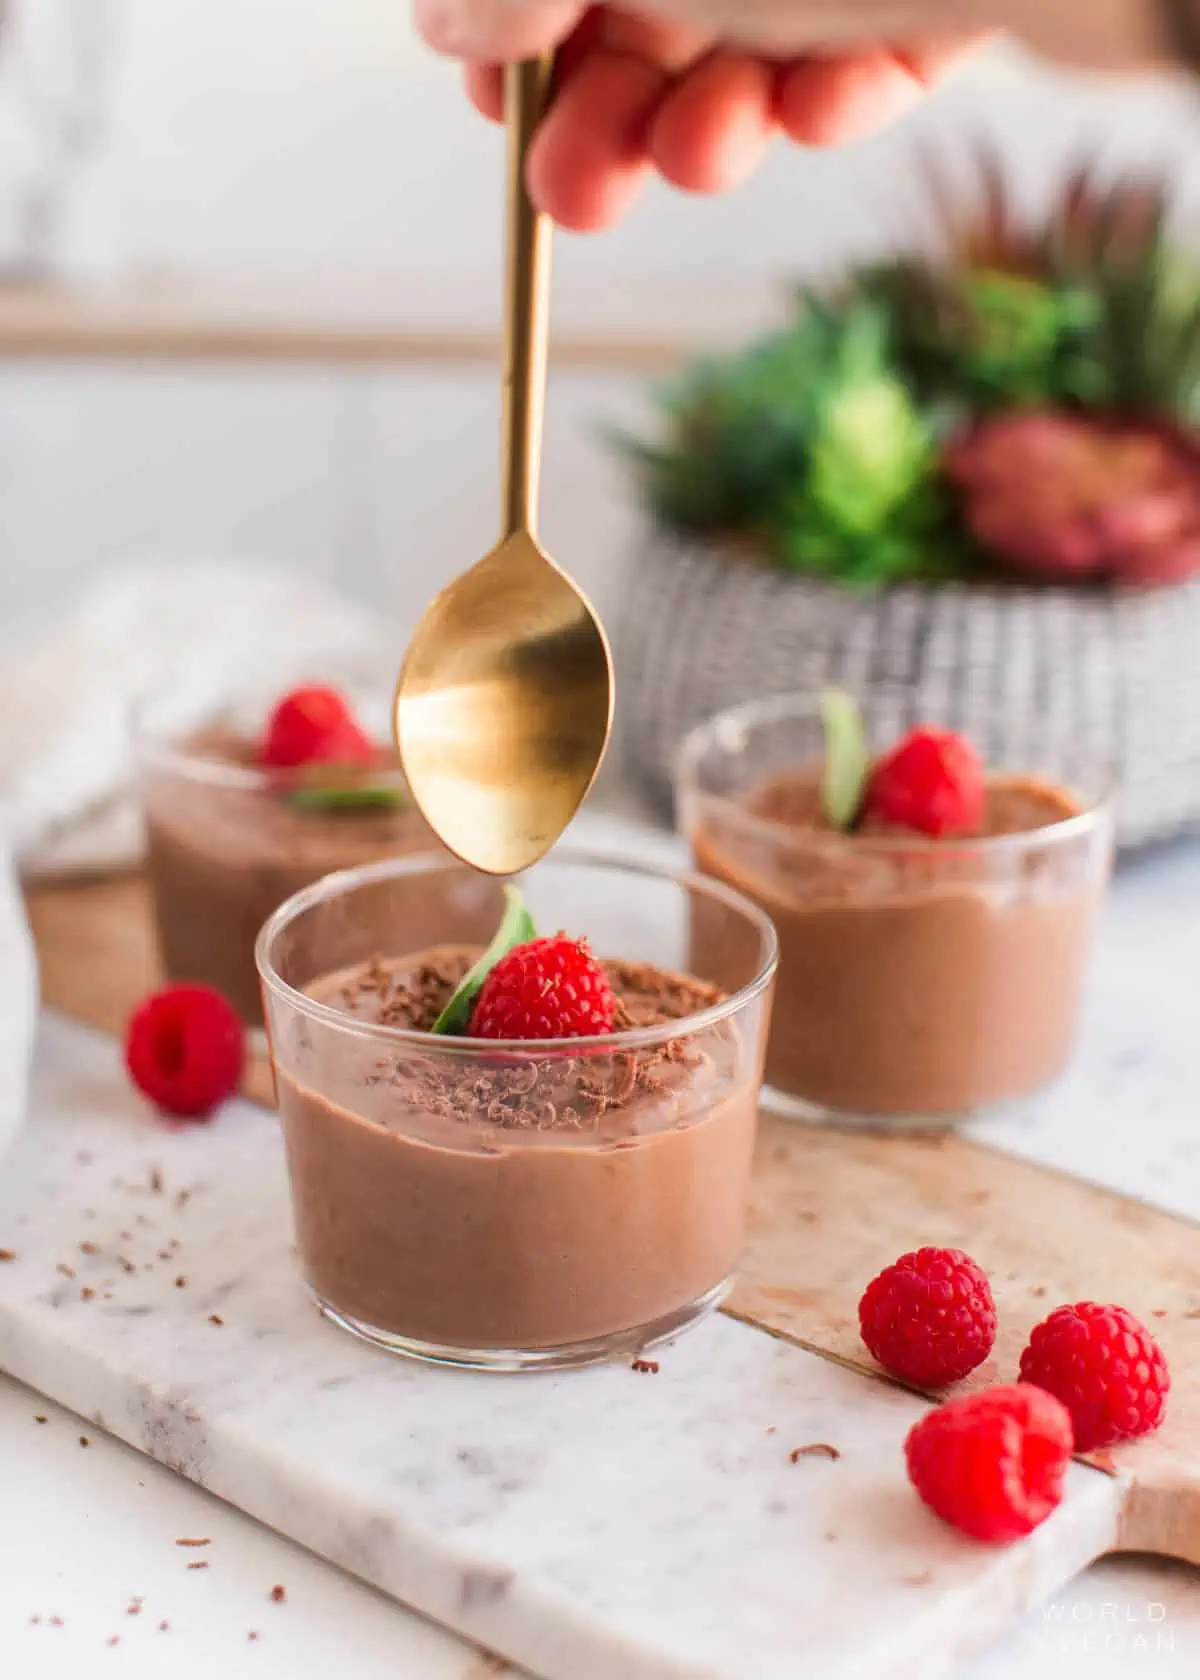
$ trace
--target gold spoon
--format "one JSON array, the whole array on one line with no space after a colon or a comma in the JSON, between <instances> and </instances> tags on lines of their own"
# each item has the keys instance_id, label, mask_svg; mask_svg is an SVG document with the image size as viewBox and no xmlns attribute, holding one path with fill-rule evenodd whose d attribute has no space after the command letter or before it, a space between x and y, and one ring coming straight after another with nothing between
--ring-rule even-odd
<instances>
[{"instance_id":1,"label":"gold spoon","mask_svg":"<svg viewBox=\"0 0 1200 1680\"><path fill-rule=\"evenodd\" d=\"M570 822L599 770L611 727L613 696L611 657L605 632L586 597L544 552L535 537L545 387L551 227L534 208L525 185L525 156L549 91L553 59L549 57L508 67L505 88L508 141L507 317L502 444L502 534L498 547L435 598L412 637L393 703L396 742L415 802L443 843L466 863L493 875L515 874L541 858Z\"/></svg>"}]
</instances>

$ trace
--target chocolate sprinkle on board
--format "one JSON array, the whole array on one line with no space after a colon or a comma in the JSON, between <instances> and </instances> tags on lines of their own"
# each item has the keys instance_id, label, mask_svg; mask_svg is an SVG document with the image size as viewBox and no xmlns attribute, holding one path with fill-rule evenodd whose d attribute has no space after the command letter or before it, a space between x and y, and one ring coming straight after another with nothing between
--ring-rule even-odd
<instances>
[{"instance_id":1,"label":"chocolate sprinkle on board","mask_svg":"<svg viewBox=\"0 0 1200 1680\"><path fill-rule=\"evenodd\" d=\"M213 1326L220 1327L224 1326L224 1321L222 1317L215 1313L211 1313L208 1318L208 1323Z\"/></svg>"},{"instance_id":2,"label":"chocolate sprinkle on board","mask_svg":"<svg viewBox=\"0 0 1200 1680\"><path fill-rule=\"evenodd\" d=\"M0 1248L0 1263L14 1262L17 1258L16 1252L6 1248Z\"/></svg>"},{"instance_id":3,"label":"chocolate sprinkle on board","mask_svg":"<svg viewBox=\"0 0 1200 1680\"><path fill-rule=\"evenodd\" d=\"M165 1183L162 1171L159 1166L153 1165L150 1171L150 1188L153 1193L161 1194L165 1188Z\"/></svg>"},{"instance_id":4,"label":"chocolate sprinkle on board","mask_svg":"<svg viewBox=\"0 0 1200 1680\"><path fill-rule=\"evenodd\" d=\"M191 1571L208 1569L209 1565L207 1560L195 1560L188 1563L186 1567Z\"/></svg>"},{"instance_id":5,"label":"chocolate sprinkle on board","mask_svg":"<svg viewBox=\"0 0 1200 1680\"><path fill-rule=\"evenodd\" d=\"M80 1435L78 1439L81 1447L86 1448L91 1445L90 1438L84 1435Z\"/></svg>"},{"instance_id":6,"label":"chocolate sprinkle on board","mask_svg":"<svg viewBox=\"0 0 1200 1680\"><path fill-rule=\"evenodd\" d=\"M635 1372L653 1374L658 1374L660 1370L660 1365L658 1361L639 1357L632 1361L631 1369Z\"/></svg>"},{"instance_id":7,"label":"chocolate sprinkle on board","mask_svg":"<svg viewBox=\"0 0 1200 1680\"><path fill-rule=\"evenodd\" d=\"M286 1592L284 1586L279 1583L272 1587L269 1597L271 1601L275 1603L283 1603L286 1599Z\"/></svg>"},{"instance_id":8,"label":"chocolate sprinkle on board","mask_svg":"<svg viewBox=\"0 0 1200 1680\"><path fill-rule=\"evenodd\" d=\"M37 1425L44 1425L48 1423L48 1417L44 1415L35 1415L34 1420Z\"/></svg>"},{"instance_id":9,"label":"chocolate sprinkle on board","mask_svg":"<svg viewBox=\"0 0 1200 1680\"><path fill-rule=\"evenodd\" d=\"M211 1539L208 1537L181 1537L174 1540L177 1547L193 1548L204 1547L211 1544Z\"/></svg>"},{"instance_id":10,"label":"chocolate sprinkle on board","mask_svg":"<svg viewBox=\"0 0 1200 1680\"><path fill-rule=\"evenodd\" d=\"M796 1464L804 1457L823 1457L835 1461L841 1458L841 1451L829 1443L817 1442L804 1445L792 1450L789 1454L789 1463Z\"/></svg>"}]
</instances>

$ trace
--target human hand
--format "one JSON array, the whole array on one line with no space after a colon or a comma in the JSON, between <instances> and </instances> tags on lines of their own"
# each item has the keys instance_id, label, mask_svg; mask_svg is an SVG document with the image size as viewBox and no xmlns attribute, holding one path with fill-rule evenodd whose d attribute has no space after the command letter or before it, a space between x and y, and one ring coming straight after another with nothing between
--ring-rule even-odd
<instances>
[{"instance_id":1,"label":"human hand","mask_svg":"<svg viewBox=\"0 0 1200 1680\"><path fill-rule=\"evenodd\" d=\"M418 28L431 47L467 61L467 89L475 105L493 121L502 119L502 63L560 47L557 95L530 149L529 184L534 200L563 226L581 231L602 228L620 218L653 170L684 191L714 193L730 189L752 173L779 130L803 145L826 146L863 137L909 109L980 37L979 33L914 33L904 47L847 44L796 56L779 56L767 45L773 21L792 8L764 8L749 0L644 0L633 0L634 9L582 6L570 0L413 0ZM898 27L946 11L936 0L865 0L861 10ZM815 0L811 10L824 16L821 41L842 40L837 6ZM736 35L721 35L716 27L736 17Z\"/></svg>"}]
</instances>

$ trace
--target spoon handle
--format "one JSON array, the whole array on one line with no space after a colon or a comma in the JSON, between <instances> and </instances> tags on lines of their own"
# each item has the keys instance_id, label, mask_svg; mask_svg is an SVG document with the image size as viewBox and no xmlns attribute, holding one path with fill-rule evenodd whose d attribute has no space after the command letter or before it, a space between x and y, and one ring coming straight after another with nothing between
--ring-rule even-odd
<instances>
[{"instance_id":1,"label":"spoon handle","mask_svg":"<svg viewBox=\"0 0 1200 1680\"><path fill-rule=\"evenodd\" d=\"M508 144L507 177L507 289L501 474L503 538L524 530L535 536L545 395L552 229L548 218L534 208L525 184L525 163L530 141L547 102L553 67L553 53L509 66L505 74L505 107Z\"/></svg>"}]
</instances>

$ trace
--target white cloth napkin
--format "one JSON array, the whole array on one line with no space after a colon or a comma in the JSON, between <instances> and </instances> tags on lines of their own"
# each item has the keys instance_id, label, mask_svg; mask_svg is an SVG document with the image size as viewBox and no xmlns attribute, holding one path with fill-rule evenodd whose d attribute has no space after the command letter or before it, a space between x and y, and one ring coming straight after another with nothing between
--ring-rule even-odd
<instances>
[{"instance_id":1,"label":"white cloth napkin","mask_svg":"<svg viewBox=\"0 0 1200 1680\"><path fill-rule=\"evenodd\" d=\"M142 843L135 801L130 726L134 704L148 693L170 694L172 719L182 728L199 726L247 690L276 693L305 680L336 682L351 692L375 728L383 724L399 651L376 616L321 585L266 566L222 562L161 563L112 574L82 599L75 611L35 645L0 657L0 1152L20 1125L37 1011L36 966L14 873L36 877L112 867L136 860Z\"/></svg>"}]
</instances>

